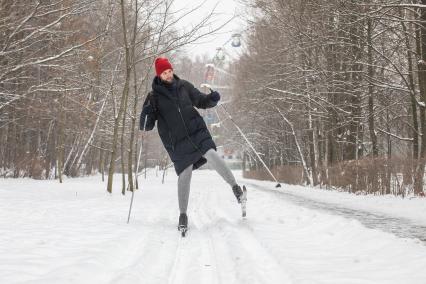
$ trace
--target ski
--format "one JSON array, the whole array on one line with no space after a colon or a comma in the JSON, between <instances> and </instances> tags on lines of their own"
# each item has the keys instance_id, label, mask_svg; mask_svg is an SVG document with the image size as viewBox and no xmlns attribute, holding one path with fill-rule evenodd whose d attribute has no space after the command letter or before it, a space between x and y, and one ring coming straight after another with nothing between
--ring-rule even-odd
<instances>
[{"instance_id":1,"label":"ski","mask_svg":"<svg viewBox=\"0 0 426 284\"><path fill-rule=\"evenodd\" d=\"M243 218L246 217L246 212L247 196L247 191L245 186L243 186L243 194L241 198L241 202L242 216Z\"/></svg>"}]
</instances>

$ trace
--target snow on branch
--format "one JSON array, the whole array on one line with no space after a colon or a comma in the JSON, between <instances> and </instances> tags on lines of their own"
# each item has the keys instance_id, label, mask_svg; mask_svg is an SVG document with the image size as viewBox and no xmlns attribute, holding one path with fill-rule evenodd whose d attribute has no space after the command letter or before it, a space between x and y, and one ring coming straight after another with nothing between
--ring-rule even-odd
<instances>
[{"instance_id":1,"label":"snow on branch","mask_svg":"<svg viewBox=\"0 0 426 284\"><path fill-rule=\"evenodd\" d=\"M397 135L384 130L379 128L377 128L377 130L387 135L389 135L393 137L402 141L413 141L413 138L409 138L401 137Z\"/></svg>"}]
</instances>

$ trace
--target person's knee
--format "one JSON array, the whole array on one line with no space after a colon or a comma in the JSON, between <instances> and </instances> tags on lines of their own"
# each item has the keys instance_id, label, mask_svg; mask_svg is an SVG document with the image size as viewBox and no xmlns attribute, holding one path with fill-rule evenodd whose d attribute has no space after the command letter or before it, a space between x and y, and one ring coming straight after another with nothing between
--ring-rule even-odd
<instances>
[{"instance_id":1,"label":"person's knee","mask_svg":"<svg viewBox=\"0 0 426 284\"><path fill-rule=\"evenodd\" d=\"M209 156L210 157L215 156L215 154L217 154L215 150L213 149L209 149L204 155L204 156L207 160Z\"/></svg>"}]
</instances>

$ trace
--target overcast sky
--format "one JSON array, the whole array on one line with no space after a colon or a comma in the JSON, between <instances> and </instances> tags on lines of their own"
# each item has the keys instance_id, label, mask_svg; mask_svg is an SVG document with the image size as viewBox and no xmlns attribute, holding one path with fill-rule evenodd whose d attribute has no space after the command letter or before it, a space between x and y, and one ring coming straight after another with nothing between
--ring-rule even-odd
<instances>
[{"instance_id":1,"label":"overcast sky","mask_svg":"<svg viewBox=\"0 0 426 284\"><path fill-rule=\"evenodd\" d=\"M215 14L211 22L210 27L215 28L225 23L237 15L232 21L214 35L200 40L195 44L193 44L185 48L189 55L195 56L207 53L211 56L216 55L216 48L224 45L231 37L234 32L242 32L245 28L244 21L238 16L242 10L240 5L234 0L175 0L172 7L173 11L179 11L177 16L182 15L199 5L205 2L198 10L182 18L178 23L178 28L182 29L186 29L198 23L215 8ZM233 49L229 41L225 47L232 55Z\"/></svg>"}]
</instances>

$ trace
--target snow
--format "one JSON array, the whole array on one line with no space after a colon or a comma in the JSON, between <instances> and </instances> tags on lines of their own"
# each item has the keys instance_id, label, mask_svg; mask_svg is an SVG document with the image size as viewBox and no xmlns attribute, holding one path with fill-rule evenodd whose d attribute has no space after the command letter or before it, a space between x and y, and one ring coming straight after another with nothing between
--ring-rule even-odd
<instances>
[{"instance_id":1,"label":"snow","mask_svg":"<svg viewBox=\"0 0 426 284\"><path fill-rule=\"evenodd\" d=\"M100 176L68 179L61 185L56 181L38 181L27 179L0 179L0 283L214 283L426 283L426 246L418 240L399 238L389 233L367 228L357 221L297 206L274 194L273 183L256 181L263 186L271 188L271 192L248 187L248 218L242 220L240 210L230 189L215 172L204 170L194 172L188 213L190 229L186 238L181 238L177 229L178 210L175 174L169 170L165 183L161 185L161 173L157 177L153 171L148 172L148 178L139 180L143 188L136 192L130 224L126 223L131 194L120 195L120 175L116 176L112 195L105 192L106 185L100 181ZM335 193L326 198L355 203L359 200L368 203L369 197ZM321 195L319 190L302 189L284 185L280 190L298 191L313 197ZM418 202L407 199L398 204L407 206ZM375 202L386 209L388 200ZM320 192L326 196L330 192Z\"/></svg>"},{"instance_id":2,"label":"snow","mask_svg":"<svg viewBox=\"0 0 426 284\"><path fill-rule=\"evenodd\" d=\"M416 197L408 197L404 198L392 195L356 195L345 192L341 192L334 190L330 190L293 185L287 185L279 190L282 191L314 200L342 206L353 209L385 214L394 217L407 219L420 225L426 225L426 198ZM248 183L273 188L276 183L252 180L247 180Z\"/></svg>"}]
</instances>

